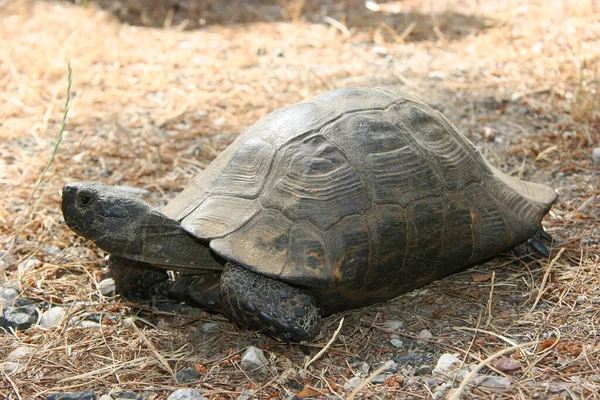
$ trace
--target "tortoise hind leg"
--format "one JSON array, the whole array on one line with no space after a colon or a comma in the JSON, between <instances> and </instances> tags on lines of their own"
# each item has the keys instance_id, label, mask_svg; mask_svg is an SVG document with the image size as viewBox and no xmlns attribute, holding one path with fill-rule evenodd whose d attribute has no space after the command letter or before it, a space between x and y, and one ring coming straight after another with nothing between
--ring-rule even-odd
<instances>
[{"instance_id":1,"label":"tortoise hind leg","mask_svg":"<svg viewBox=\"0 0 600 400\"><path fill-rule=\"evenodd\" d=\"M265 277L233 264L227 262L221 277L221 296L224 310L235 322L264 332L271 336L280 338L286 341L299 343L312 341L319 329L320 321L319 311L312 296L283 282Z\"/></svg>"},{"instance_id":2,"label":"tortoise hind leg","mask_svg":"<svg viewBox=\"0 0 600 400\"><path fill-rule=\"evenodd\" d=\"M220 283L221 273L207 272L208 273L193 275L183 275L179 277L174 281L169 290L169 295L179 301L185 302L191 305L205 308L214 311L222 312L221 305Z\"/></svg>"}]
</instances>

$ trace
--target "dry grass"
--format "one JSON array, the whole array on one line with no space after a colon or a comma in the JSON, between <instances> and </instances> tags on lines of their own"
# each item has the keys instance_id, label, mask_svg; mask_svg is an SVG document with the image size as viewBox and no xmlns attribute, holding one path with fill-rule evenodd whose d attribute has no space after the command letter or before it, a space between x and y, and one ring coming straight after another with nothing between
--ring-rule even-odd
<instances>
[{"instance_id":1,"label":"dry grass","mask_svg":"<svg viewBox=\"0 0 600 400\"><path fill-rule=\"evenodd\" d=\"M284 19L279 4L236 1L238 15L214 2L198 2L193 17L206 16L201 30L177 10L156 15L123 2L115 13L68 3L14 0L0 3L0 191L0 249L8 250L22 215L24 221L15 248L0 261L1 279L17 283L25 297L44 305L64 305L70 322L48 329L39 327L0 336L0 360L22 345L32 350L15 371L0 372L0 398L41 398L50 391L94 389L99 393L146 390L150 399L163 398L176 387L200 387L208 398L234 399L245 390L258 398L285 398L292 394L350 396L343 384L357 373L366 381L357 396L373 398L430 397L435 389L428 380L402 369L379 384L369 383L370 374L381 362L414 353L428 355L418 363L434 364L441 352L455 353L473 367L493 357L479 373L498 376L495 359L508 355L522 366L509 376L513 385L501 393L467 385L468 398L597 398L600 387L598 328L600 208L599 167L591 163L591 150L600 144L598 77L600 54L600 6L594 1L522 0L458 2L409 1L384 3L377 13L339 7L341 2L289 1ZM446 113L498 167L515 175L551 184L561 195L545 225L564 252L555 261L525 262L506 256L383 304L330 317L315 345L315 354L326 345L344 316L343 328L324 354L306 368L302 353L252 332L239 331L223 318L198 311L186 314L163 305L143 306L100 294L97 284L106 273L101 251L66 229L59 212L60 190L65 181L92 180L142 187L152 192L147 201L161 206L234 139L244 127L274 109L333 87L392 84L418 95ZM49 173L25 212L24 205L52 153L65 101L67 60L73 67L73 97L64 140ZM270 362L268 374L249 377L240 367L240 350L250 342L265 348ZM170 372L193 366L201 375L191 384L176 383ZM383 327L386 318L404 321L402 332L390 332ZM399 334L405 345L401 349L389 345L390 334ZM219 324L215 332L204 333L199 327L210 320ZM130 25L122 21L141 22L146 12L148 24L169 29ZM434 334L433 340L416 340L423 328ZM326 15L347 30L323 22Z\"/></svg>"}]
</instances>

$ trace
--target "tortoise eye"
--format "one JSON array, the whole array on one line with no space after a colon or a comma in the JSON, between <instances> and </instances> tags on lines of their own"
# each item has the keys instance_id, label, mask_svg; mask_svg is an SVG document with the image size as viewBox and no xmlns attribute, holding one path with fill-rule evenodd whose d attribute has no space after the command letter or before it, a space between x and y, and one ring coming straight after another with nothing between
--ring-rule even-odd
<instances>
[{"instance_id":1,"label":"tortoise eye","mask_svg":"<svg viewBox=\"0 0 600 400\"><path fill-rule=\"evenodd\" d=\"M88 206L92 201L92 197L90 195L86 194L81 194L77 197L79 197L79 203L84 207Z\"/></svg>"}]
</instances>

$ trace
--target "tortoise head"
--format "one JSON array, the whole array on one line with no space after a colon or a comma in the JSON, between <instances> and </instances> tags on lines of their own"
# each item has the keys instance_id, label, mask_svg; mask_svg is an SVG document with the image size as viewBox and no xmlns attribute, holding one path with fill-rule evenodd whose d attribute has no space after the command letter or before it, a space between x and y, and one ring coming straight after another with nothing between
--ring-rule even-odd
<instances>
[{"instance_id":1,"label":"tortoise head","mask_svg":"<svg viewBox=\"0 0 600 400\"><path fill-rule=\"evenodd\" d=\"M67 183L63 188L62 209L66 224L74 231L80 235L93 241L104 250L113 254L119 254L126 250L130 244L136 241L136 236L140 235L140 229L153 213L158 212L138 197L129 193L116 189L100 183L90 182Z\"/></svg>"}]
</instances>

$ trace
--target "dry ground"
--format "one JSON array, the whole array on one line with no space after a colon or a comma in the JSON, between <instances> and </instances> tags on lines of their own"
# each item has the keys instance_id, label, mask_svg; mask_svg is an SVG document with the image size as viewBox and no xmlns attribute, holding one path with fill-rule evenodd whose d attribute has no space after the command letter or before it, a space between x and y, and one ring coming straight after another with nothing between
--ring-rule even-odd
<instances>
[{"instance_id":1,"label":"dry ground","mask_svg":"<svg viewBox=\"0 0 600 400\"><path fill-rule=\"evenodd\" d=\"M600 221L599 165L591 162L592 148L600 145L600 5L590 0L500 0L387 2L379 13L344 9L342 2L290 1L271 4L255 1L205 2L196 9L154 7L150 13L135 7L135 2L80 5L60 2L0 0L0 246L0 279L19 284L23 296L45 306L66 305L70 318L99 321L101 327L82 328L64 323L49 330L36 325L27 331L0 335L0 360L20 345L34 349L15 371L0 371L0 398L43 398L48 392L93 389L99 394L147 390L148 398L165 398L175 387L200 387L208 398L235 399L246 388L255 398L286 398L292 394L348 397L344 384L363 368L411 354L424 355L419 363L434 365L441 353L455 353L469 365L497 355L480 373L499 376L496 360L507 355L522 366L509 376L513 385L499 393L480 387L468 388L470 398L599 398L600 383L599 305ZM315 344L315 354L332 336L342 316L346 318L339 335L323 356L306 368L302 352L243 329L239 331L222 317L199 312L187 316L100 295L97 284L106 273L102 252L67 229L59 212L60 190L65 182L88 179L149 189L148 201L160 207L233 140L244 127L274 109L338 86L396 85L419 96L447 114L500 170L555 186L561 196L544 224L556 239L554 255L565 249L555 261L523 262L507 255L384 304L330 317ZM365 384L358 394L369 398L431 397L435 386L429 375L413 376L410 365L389 376L384 384ZM66 133L46 177L28 204L28 198L53 152L65 102L68 59L73 67L73 94ZM241 371L238 352L250 343L263 347L269 359L269 373L250 376ZM403 321L401 349L390 345L390 332L381 327L386 318ZM196 382L179 384L170 372L192 366L200 373ZM218 322L217 333L203 333L199 326L208 321ZM424 328L434 335L427 341L413 340ZM497 354L515 344L523 345L502 355Z\"/></svg>"}]
</instances>

